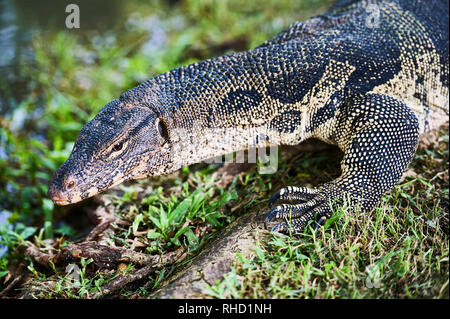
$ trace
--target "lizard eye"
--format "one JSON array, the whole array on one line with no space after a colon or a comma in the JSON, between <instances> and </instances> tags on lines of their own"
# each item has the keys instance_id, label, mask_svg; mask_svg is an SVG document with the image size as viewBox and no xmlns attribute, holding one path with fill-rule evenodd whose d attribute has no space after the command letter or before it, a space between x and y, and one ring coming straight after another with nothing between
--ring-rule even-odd
<instances>
[{"instance_id":1,"label":"lizard eye","mask_svg":"<svg viewBox=\"0 0 450 319\"><path fill-rule=\"evenodd\" d=\"M160 119L158 122L158 131L161 136L162 137L163 137L166 142L169 138L169 136L167 128L164 122Z\"/></svg>"},{"instance_id":2,"label":"lizard eye","mask_svg":"<svg viewBox=\"0 0 450 319\"><path fill-rule=\"evenodd\" d=\"M120 142L118 143L113 146L113 150L116 151L120 151L122 149L123 145L123 144L124 143Z\"/></svg>"}]
</instances>

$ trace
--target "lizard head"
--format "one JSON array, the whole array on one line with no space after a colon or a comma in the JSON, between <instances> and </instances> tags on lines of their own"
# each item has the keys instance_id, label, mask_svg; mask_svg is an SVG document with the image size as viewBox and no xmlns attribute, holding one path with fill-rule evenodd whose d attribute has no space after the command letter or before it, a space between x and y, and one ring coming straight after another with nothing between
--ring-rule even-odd
<instances>
[{"instance_id":1,"label":"lizard head","mask_svg":"<svg viewBox=\"0 0 450 319\"><path fill-rule=\"evenodd\" d=\"M67 160L54 174L48 190L48 195L57 205L65 205L77 202L97 194L126 180L142 178L149 176L162 174L169 164L169 156L168 129L163 119L150 107L121 98L105 105L98 114L82 128L77 138L72 152Z\"/></svg>"}]
</instances>

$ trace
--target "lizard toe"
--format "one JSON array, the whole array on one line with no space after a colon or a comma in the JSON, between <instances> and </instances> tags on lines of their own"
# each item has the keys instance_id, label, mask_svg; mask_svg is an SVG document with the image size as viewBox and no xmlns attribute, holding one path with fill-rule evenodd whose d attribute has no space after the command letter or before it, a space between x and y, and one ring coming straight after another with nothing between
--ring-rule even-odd
<instances>
[{"instance_id":1,"label":"lizard toe","mask_svg":"<svg viewBox=\"0 0 450 319\"><path fill-rule=\"evenodd\" d=\"M296 200L300 202L311 199L316 196L319 192L317 189L312 188L302 187L289 186L284 188L283 188L278 191L272 195L268 202L268 206L271 207L279 201L284 200Z\"/></svg>"},{"instance_id":2,"label":"lizard toe","mask_svg":"<svg viewBox=\"0 0 450 319\"><path fill-rule=\"evenodd\" d=\"M276 233L280 233L285 234L289 233L289 227L287 223L285 222L284 222L276 224L273 228L272 226L271 232Z\"/></svg>"},{"instance_id":3,"label":"lizard toe","mask_svg":"<svg viewBox=\"0 0 450 319\"><path fill-rule=\"evenodd\" d=\"M325 223L326 219L331 216L332 212L331 208L327 202L316 200L312 200L306 203L297 205L280 205L273 209L267 216L265 222L266 227L267 229L270 222L276 219L284 219L284 221L275 225L271 230L272 232L289 233L293 234L302 232L310 222L317 220L315 227L316 230Z\"/></svg>"},{"instance_id":4,"label":"lizard toe","mask_svg":"<svg viewBox=\"0 0 450 319\"><path fill-rule=\"evenodd\" d=\"M280 205L271 210L268 214L265 221L267 224L275 219L288 219L297 218L309 210L322 203L323 201L317 198L315 198L307 202L294 205L286 204Z\"/></svg>"}]
</instances>

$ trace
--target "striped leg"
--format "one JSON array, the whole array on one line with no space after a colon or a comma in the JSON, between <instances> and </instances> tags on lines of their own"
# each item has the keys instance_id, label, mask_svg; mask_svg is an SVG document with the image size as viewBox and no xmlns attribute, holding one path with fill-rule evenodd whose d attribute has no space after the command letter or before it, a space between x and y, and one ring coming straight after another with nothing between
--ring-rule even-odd
<instances>
[{"instance_id":1,"label":"striped leg","mask_svg":"<svg viewBox=\"0 0 450 319\"><path fill-rule=\"evenodd\" d=\"M415 152L418 140L418 121L414 114L401 102L388 96L376 94L369 94L358 98L347 100L347 104L340 110L340 118L336 125L339 129L335 133L337 143L344 151L344 157L341 165L343 174L338 179L315 188L295 187L286 187L275 193L269 201L269 205L273 205L279 200L296 200L302 202L294 205L285 204L278 206L271 210L265 220L266 228L274 220L280 221L271 230L280 232L291 233L301 232L311 220L321 220L330 217L335 208L345 203L354 208L358 206L364 211L372 209L378 202L384 193L394 187L402 175L413 156Z\"/></svg>"}]
</instances>

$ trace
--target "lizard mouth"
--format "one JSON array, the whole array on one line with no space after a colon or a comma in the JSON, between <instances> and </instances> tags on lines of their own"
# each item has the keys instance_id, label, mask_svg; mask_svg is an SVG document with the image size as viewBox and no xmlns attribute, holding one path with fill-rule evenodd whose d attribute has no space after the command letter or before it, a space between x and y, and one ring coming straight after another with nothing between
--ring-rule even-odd
<instances>
[{"instance_id":1,"label":"lizard mouth","mask_svg":"<svg viewBox=\"0 0 450 319\"><path fill-rule=\"evenodd\" d=\"M58 205L62 206L70 204L71 202L63 195L61 191L52 187L50 187L48 193L48 195L53 202Z\"/></svg>"},{"instance_id":2,"label":"lizard mouth","mask_svg":"<svg viewBox=\"0 0 450 319\"><path fill-rule=\"evenodd\" d=\"M72 202L70 202L65 199L58 197L51 197L51 200L56 204L60 206L64 206L69 204Z\"/></svg>"},{"instance_id":3,"label":"lizard mouth","mask_svg":"<svg viewBox=\"0 0 450 319\"><path fill-rule=\"evenodd\" d=\"M64 206L70 204L70 203L64 200L62 200L52 199L52 201L56 204L60 206Z\"/></svg>"}]
</instances>

